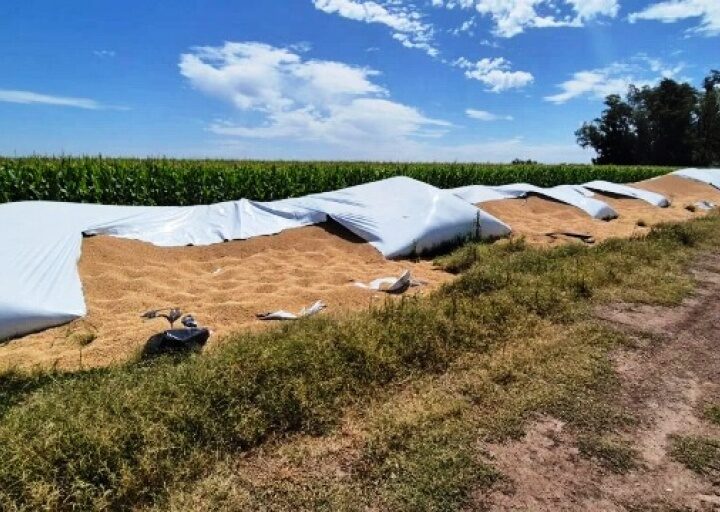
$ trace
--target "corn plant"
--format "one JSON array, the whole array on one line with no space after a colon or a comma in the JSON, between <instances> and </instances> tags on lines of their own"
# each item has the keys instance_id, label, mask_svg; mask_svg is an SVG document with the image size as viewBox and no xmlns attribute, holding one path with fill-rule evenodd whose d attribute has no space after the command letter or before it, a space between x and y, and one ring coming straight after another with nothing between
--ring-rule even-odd
<instances>
[{"instance_id":1,"label":"corn plant","mask_svg":"<svg viewBox=\"0 0 720 512\"><path fill-rule=\"evenodd\" d=\"M473 184L496 185L523 182L545 187L563 184L577 184L596 179L625 183L654 177L669 172L670 168L634 166L599 166L568 164L554 165L521 165L442 163L313 162L146 159L113 159L100 157L64 158L31 158L0 158L0 203L27 200L43 200L132 205L184 205L203 204L244 198L266 201L333 190L396 176L407 176L441 188L450 188Z\"/></svg>"}]
</instances>

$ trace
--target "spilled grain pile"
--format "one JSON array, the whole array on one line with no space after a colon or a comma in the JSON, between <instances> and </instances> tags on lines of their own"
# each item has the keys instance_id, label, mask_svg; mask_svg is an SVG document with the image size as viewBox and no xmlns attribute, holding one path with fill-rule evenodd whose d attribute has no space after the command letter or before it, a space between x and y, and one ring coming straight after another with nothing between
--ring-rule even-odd
<instances>
[{"instance_id":1,"label":"spilled grain pile","mask_svg":"<svg viewBox=\"0 0 720 512\"><path fill-rule=\"evenodd\" d=\"M389 261L370 245L333 223L319 225L285 231L277 235L202 247L161 248L146 243L109 237L91 237L84 240L79 268L88 309L88 316L69 324L20 338L0 346L0 367L17 366L55 366L62 369L99 366L125 362L137 354L149 337L167 327L165 320L141 321L140 314L147 310L168 306L177 306L214 331L209 344L221 343L222 336L234 330L266 328L269 324L256 320L255 313L283 309L295 312L321 298L330 306L329 313L368 308L372 301L385 300L380 294L353 286L352 280L369 281L379 277L398 275L409 267L417 278L428 282L428 286L414 289L410 293L420 292L448 279L449 275L434 268L430 262Z\"/></svg>"},{"instance_id":2,"label":"spilled grain pile","mask_svg":"<svg viewBox=\"0 0 720 512\"><path fill-rule=\"evenodd\" d=\"M694 202L706 200L720 204L720 191L709 185L674 176L665 176L656 179L640 182L634 185L640 188L662 194L672 201L670 208L659 208L637 199L623 198L597 193L595 198L607 203L619 214L618 218L611 221L605 221L594 219L577 208L545 198L533 196L523 199L515 199L486 202L481 205L484 210L506 222L513 230L514 236L523 236L529 243L541 245L555 245L569 242L572 238L561 236L549 236L548 233L561 233L568 232L589 235L598 242L610 238L623 238L646 234L651 226L666 222L685 221L703 214L702 210L691 211Z\"/></svg>"},{"instance_id":3,"label":"spilled grain pile","mask_svg":"<svg viewBox=\"0 0 720 512\"><path fill-rule=\"evenodd\" d=\"M209 348L222 342L223 336L235 330L254 330L268 327L254 317L258 312L282 309L296 311L319 299L329 304L331 314L367 308L373 301L384 300L379 294L352 286L352 280L369 281L378 277L397 275L407 268L429 285L421 289L430 289L450 279L449 275L433 267L430 262L388 261L371 246L334 223L289 230L277 235L202 247L162 248L141 242L105 237L88 238L84 240L79 268L88 309L86 318L0 345L0 367L57 367L63 369L100 366L126 362L137 355L148 338L167 326L162 320L143 322L139 317L145 310L176 305L213 330ZM651 226L665 222L689 220L704 213L687 207L698 201L707 200L720 204L720 191L710 186L672 175L637 183L638 187L665 195L673 202L672 207L661 209L639 200L597 194L597 198L608 203L620 216L609 222L594 219L574 207L536 196L483 203L482 208L511 226L515 236L524 237L530 244L557 245L574 239L547 233L575 232L589 235L597 240L646 234Z\"/></svg>"}]
</instances>

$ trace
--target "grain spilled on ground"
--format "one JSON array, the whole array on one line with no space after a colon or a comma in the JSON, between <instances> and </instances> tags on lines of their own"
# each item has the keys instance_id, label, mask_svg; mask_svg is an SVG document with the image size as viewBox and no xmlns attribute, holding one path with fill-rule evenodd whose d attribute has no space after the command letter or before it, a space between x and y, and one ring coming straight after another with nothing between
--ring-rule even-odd
<instances>
[{"instance_id":1,"label":"grain spilled on ground","mask_svg":"<svg viewBox=\"0 0 720 512\"><path fill-rule=\"evenodd\" d=\"M122 363L134 357L150 336L166 328L165 320L141 321L138 315L150 309L173 306L195 315L201 324L214 330L208 348L221 343L224 335L234 331L249 331L266 328L270 325L254 319L256 313L281 309L297 311L317 300L324 300L329 306L327 314L339 314L368 307L371 301L384 301L383 295L351 286L351 280L369 281L379 277L398 275L405 269L411 269L417 278L428 281L429 285L411 293L430 289L451 278L427 262L387 261L372 247L334 223L284 231L277 235L202 247L161 248L145 243L106 237L89 238L84 241L79 270L88 307L88 316L71 324L28 336L0 345L0 370L7 367L73 369ZM597 194L597 198L610 204L619 213L619 218L611 221L596 220L577 208L535 196L483 203L482 208L510 225L516 236L523 236L530 244L551 246L577 240L546 235L552 232L571 232L588 234L598 241L613 237L628 237L647 233L652 225L664 222L687 220L705 214L700 211L691 212L686 207L702 199L720 204L720 189L672 175L637 183L640 188L664 194L674 203L669 209L657 208L642 201Z\"/></svg>"},{"instance_id":2,"label":"grain spilled on ground","mask_svg":"<svg viewBox=\"0 0 720 512\"><path fill-rule=\"evenodd\" d=\"M640 200L613 196L597 193L594 198L606 202L620 215L617 219L606 221L594 219L581 210L572 206L533 195L523 199L500 200L482 203L482 209L502 220L512 228L514 236L521 236L534 245L556 245L566 243L573 239L561 236L548 236L548 233L570 232L591 235L597 242L611 238L624 238L646 234L651 226L666 222L684 221L703 215L702 211L691 212L687 207L698 201L706 200L720 205L720 191L709 185L674 176L666 176L656 179L639 182L633 186L662 194L672 201L670 208L659 208Z\"/></svg>"},{"instance_id":3,"label":"grain spilled on ground","mask_svg":"<svg viewBox=\"0 0 720 512\"><path fill-rule=\"evenodd\" d=\"M138 352L150 336L168 327L165 320L142 321L139 316L147 310L168 306L177 306L214 331L208 348L222 342L222 336L233 331L267 328L271 323L257 321L255 313L282 309L295 312L317 300L324 300L329 306L326 315L367 308L373 300L377 303L385 300L385 295L352 286L352 279L367 282L379 277L396 276L409 267L416 278L428 281L429 285L411 289L410 293L421 293L448 279L448 275L434 268L430 262L388 261L371 246L332 223L289 230L277 235L202 247L161 248L146 243L107 237L93 237L84 239L79 269L88 308L88 316L71 324L24 337L0 346L0 367L56 367L66 369L109 365L129 360ZM81 340L88 335L96 338L83 348Z\"/></svg>"}]
</instances>

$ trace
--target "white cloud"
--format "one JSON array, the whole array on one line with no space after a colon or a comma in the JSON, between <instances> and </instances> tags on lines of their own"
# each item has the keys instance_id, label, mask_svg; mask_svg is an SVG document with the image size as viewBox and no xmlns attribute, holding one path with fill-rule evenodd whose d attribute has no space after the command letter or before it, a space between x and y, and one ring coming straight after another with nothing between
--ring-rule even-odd
<instances>
[{"instance_id":1,"label":"white cloud","mask_svg":"<svg viewBox=\"0 0 720 512\"><path fill-rule=\"evenodd\" d=\"M374 141L385 144L411 137L432 137L442 135L445 130L432 130L431 127L448 127L449 123L426 118L417 109L381 98L356 98L346 104L330 106L326 115L320 115L310 107L270 114L268 125L256 127L247 127L221 123L215 123L209 128L214 134L258 138L287 138L325 142L342 145Z\"/></svg>"},{"instance_id":2,"label":"white cloud","mask_svg":"<svg viewBox=\"0 0 720 512\"><path fill-rule=\"evenodd\" d=\"M474 28L477 24L476 18L472 17L465 21L458 27L449 31L453 36L458 36L463 33L467 33L468 35L473 36L474 34Z\"/></svg>"},{"instance_id":3,"label":"white cloud","mask_svg":"<svg viewBox=\"0 0 720 512\"><path fill-rule=\"evenodd\" d=\"M421 49L433 57L438 55L439 51L432 45L433 33L433 27L429 24L424 22L420 13L411 6L405 6L400 0L384 0L380 3L373 1L345 0L313 0L314 8L330 14L336 14L345 18L368 23L375 23L385 25L393 30L393 37L406 47Z\"/></svg>"},{"instance_id":4,"label":"white cloud","mask_svg":"<svg viewBox=\"0 0 720 512\"><path fill-rule=\"evenodd\" d=\"M495 25L494 30L495 35L508 38L520 34L528 28L573 27L581 27L588 21L602 16L615 17L619 11L619 5L618 0L549 0L433 0L432 5L438 7L468 9L473 9L482 15L491 17ZM564 10L559 7L560 3L564 6Z\"/></svg>"},{"instance_id":5,"label":"white cloud","mask_svg":"<svg viewBox=\"0 0 720 512\"><path fill-rule=\"evenodd\" d=\"M708 36L715 36L720 35L720 1L716 0L670 0L651 5L641 11L629 15L629 20L632 24L639 20L652 20L670 23L688 19L699 18L700 24L691 31Z\"/></svg>"},{"instance_id":6,"label":"white cloud","mask_svg":"<svg viewBox=\"0 0 720 512\"><path fill-rule=\"evenodd\" d=\"M629 85L637 82L631 76L613 77L611 73L606 69L597 69L599 70L582 71L574 73L572 78L559 85L562 90L560 93L546 97L545 100L558 104L562 104L577 97L584 96L589 96L596 99L602 99L611 94L623 94L627 92Z\"/></svg>"},{"instance_id":7,"label":"white cloud","mask_svg":"<svg viewBox=\"0 0 720 512\"><path fill-rule=\"evenodd\" d=\"M262 118L260 123L239 125L228 122L214 122L210 128L213 133L230 136L263 139L281 138L347 145L373 143L390 145L414 137L437 137L445 132L450 123L429 118L413 107L389 100L387 90L371 81L379 74L375 71L332 61L305 60L290 50L253 42L240 43L228 43L220 47L202 47L180 56L180 71L197 90L231 103L240 111L251 117Z\"/></svg>"},{"instance_id":8,"label":"white cloud","mask_svg":"<svg viewBox=\"0 0 720 512\"><path fill-rule=\"evenodd\" d=\"M70 97L56 96L27 91L13 90L4 90L0 89L0 102L23 104L37 104L70 107L93 110L101 109L105 107L96 101L91 99Z\"/></svg>"},{"instance_id":9,"label":"white cloud","mask_svg":"<svg viewBox=\"0 0 720 512\"><path fill-rule=\"evenodd\" d=\"M618 0L566 0L566 3L572 7L580 20L590 20L602 16L613 18L618 15L620 7Z\"/></svg>"},{"instance_id":10,"label":"white cloud","mask_svg":"<svg viewBox=\"0 0 720 512\"><path fill-rule=\"evenodd\" d=\"M230 42L221 47L196 47L193 53L183 54L179 64L181 72L198 89L208 94L230 101L241 110L259 110L274 112L295 107L299 104L314 102L318 104L337 102L346 97L371 94L384 94L385 90L369 80L378 73L368 69L349 66L339 62L311 60L304 62L298 54L283 48L277 48L261 43L234 43Z\"/></svg>"},{"instance_id":11,"label":"white cloud","mask_svg":"<svg viewBox=\"0 0 720 512\"><path fill-rule=\"evenodd\" d=\"M466 109L465 113L469 117L476 120L485 121L489 122L492 121L504 120L505 121L512 121L515 119L509 115L499 115L488 112L488 111L472 109Z\"/></svg>"},{"instance_id":12,"label":"white cloud","mask_svg":"<svg viewBox=\"0 0 720 512\"><path fill-rule=\"evenodd\" d=\"M495 34L502 37L512 37L523 32L526 27L536 27L540 28L558 26L566 26L572 23L571 19L557 20L551 16L540 16L536 9L542 2L538 0L478 0L475 4L475 9L482 15L490 15L495 23Z\"/></svg>"},{"instance_id":13,"label":"white cloud","mask_svg":"<svg viewBox=\"0 0 720 512\"><path fill-rule=\"evenodd\" d=\"M511 71L511 63L503 58L485 58L475 62L472 62L464 58L459 58L452 64L465 70L465 77L477 80L487 85L492 92L501 92L510 89L517 88L521 88L533 83L534 78L531 73L523 71Z\"/></svg>"},{"instance_id":14,"label":"white cloud","mask_svg":"<svg viewBox=\"0 0 720 512\"><path fill-rule=\"evenodd\" d=\"M94 50L93 53L96 57L105 58L112 58L116 56L116 52L111 50Z\"/></svg>"},{"instance_id":15,"label":"white cloud","mask_svg":"<svg viewBox=\"0 0 720 512\"><path fill-rule=\"evenodd\" d=\"M650 85L662 78L670 78L676 76L684 67L683 63L671 66L658 59L652 59L644 54L638 54L628 62L617 62L603 68L575 72L570 79L558 85L561 90L559 93L545 97L545 100L556 104L563 104L572 99L580 97L587 97L600 100L611 94L625 94L631 84L638 86Z\"/></svg>"}]
</instances>

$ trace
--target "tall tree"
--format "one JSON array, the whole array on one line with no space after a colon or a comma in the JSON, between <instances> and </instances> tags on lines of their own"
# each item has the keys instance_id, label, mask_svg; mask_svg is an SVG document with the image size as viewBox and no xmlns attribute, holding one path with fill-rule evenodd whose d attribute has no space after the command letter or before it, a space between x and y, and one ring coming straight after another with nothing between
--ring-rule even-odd
<instances>
[{"instance_id":1,"label":"tall tree","mask_svg":"<svg viewBox=\"0 0 720 512\"><path fill-rule=\"evenodd\" d=\"M633 85L630 85L627 97L627 100L632 109L633 124L636 136L635 159L634 163L648 165L652 163L652 143L651 126L646 102L646 98L649 93L647 86L640 89Z\"/></svg>"},{"instance_id":2,"label":"tall tree","mask_svg":"<svg viewBox=\"0 0 720 512\"><path fill-rule=\"evenodd\" d=\"M637 138L633 124L633 109L629 104L623 101L619 95L609 95L605 101L606 108L600 118L596 118L592 123L585 123L576 133L577 141L583 148L590 147L594 148L599 156L592 161L597 164L632 164L636 162L637 158L636 152Z\"/></svg>"},{"instance_id":3,"label":"tall tree","mask_svg":"<svg viewBox=\"0 0 720 512\"><path fill-rule=\"evenodd\" d=\"M710 74L706 77L703 84L704 88L698 111L698 124L697 126L698 140L695 158L698 165L720 165L720 71L716 70L712 70Z\"/></svg>"},{"instance_id":4,"label":"tall tree","mask_svg":"<svg viewBox=\"0 0 720 512\"><path fill-rule=\"evenodd\" d=\"M687 83L681 84L671 79L663 79L657 87L643 89L644 102L647 109L651 142L651 152L650 163L657 165L675 165L680 166L693 164L693 151L696 146L695 134L694 129L696 108L698 97L697 91Z\"/></svg>"},{"instance_id":5,"label":"tall tree","mask_svg":"<svg viewBox=\"0 0 720 512\"><path fill-rule=\"evenodd\" d=\"M720 165L720 71L712 71L703 84L703 91L699 91L687 83L679 83L671 79L663 79L657 86L638 88L631 85L625 101L618 95L609 95L605 101L605 109L600 117L589 123L585 123L576 133L577 141L584 148L593 147L598 155L593 161L598 164L644 164L682 166L691 165Z\"/></svg>"}]
</instances>

